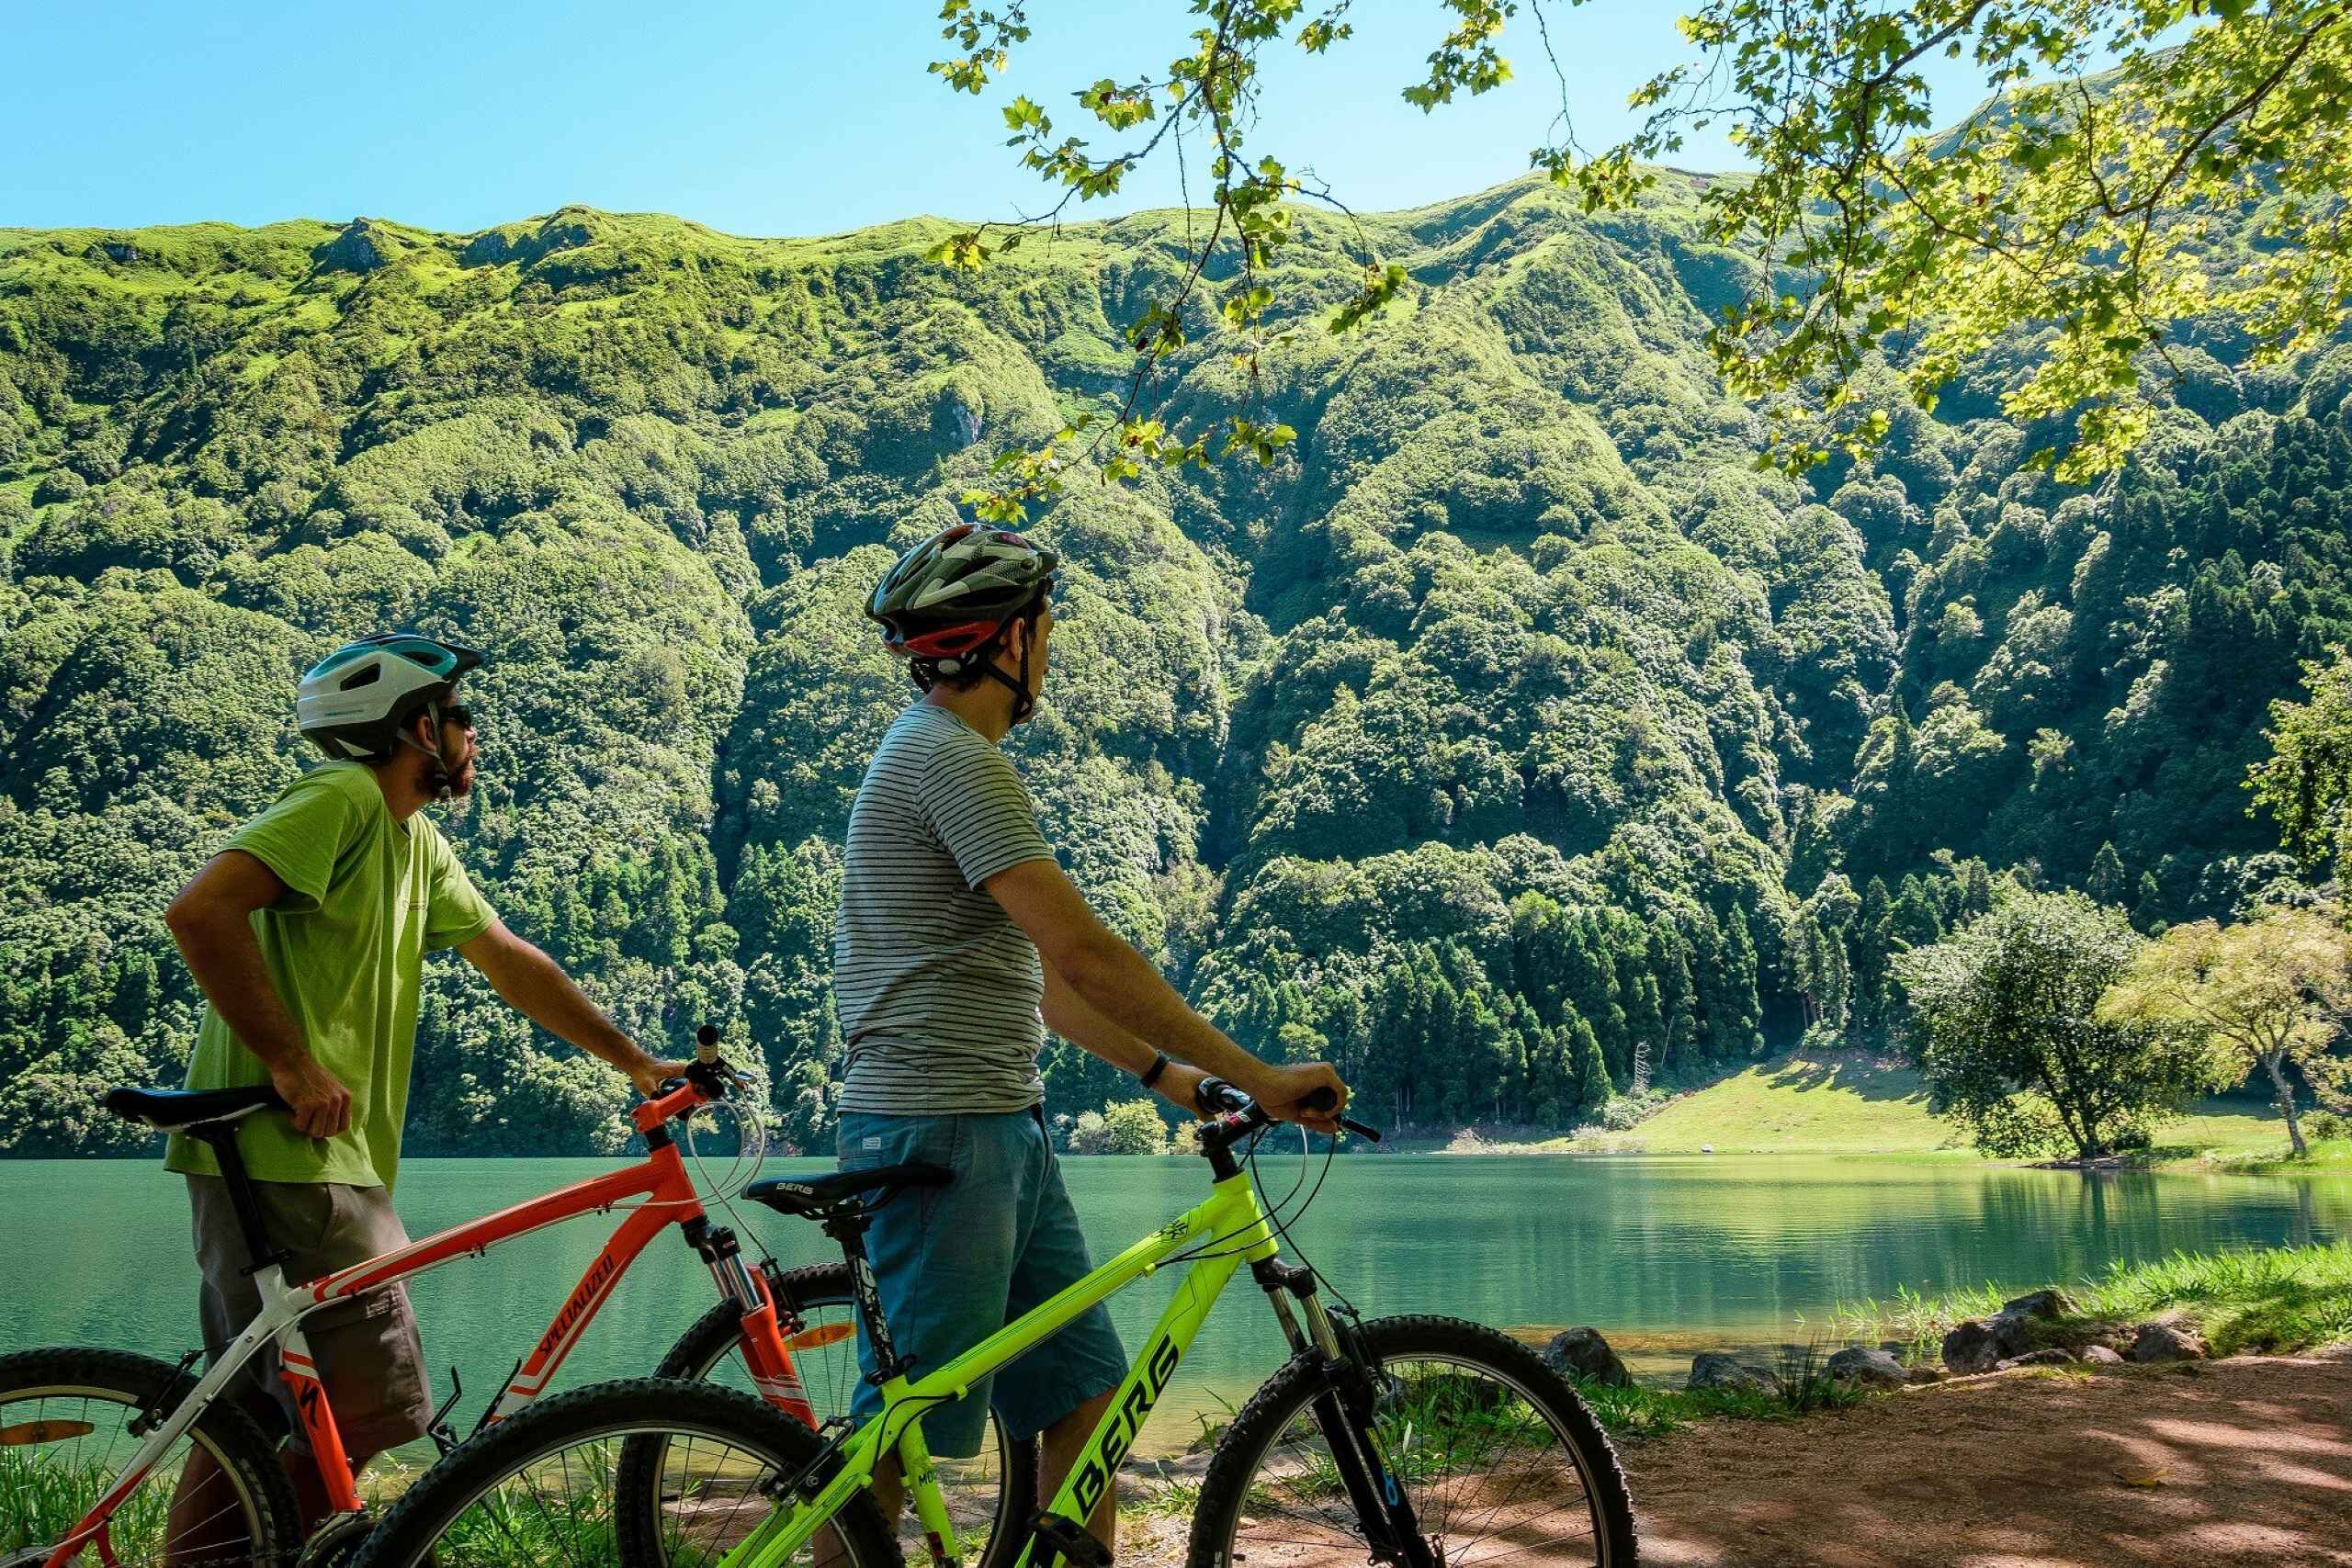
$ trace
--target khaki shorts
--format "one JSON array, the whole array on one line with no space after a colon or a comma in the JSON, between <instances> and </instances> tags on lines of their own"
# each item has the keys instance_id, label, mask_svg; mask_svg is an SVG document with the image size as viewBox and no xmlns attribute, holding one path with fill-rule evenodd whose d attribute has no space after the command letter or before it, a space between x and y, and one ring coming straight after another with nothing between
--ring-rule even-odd
<instances>
[{"instance_id":1,"label":"khaki shorts","mask_svg":"<svg viewBox=\"0 0 2352 1568\"><path fill-rule=\"evenodd\" d=\"M316 1363L347 1455L371 1455L423 1436L431 1422L432 1407L423 1371L421 1342L404 1285L393 1284L320 1310L300 1324ZM273 1245L288 1253L284 1274L288 1284L301 1283L404 1246L409 1241L384 1189L338 1184L254 1181L265 1228ZM243 1271L252 1263L223 1179L188 1174L195 1247L202 1278L199 1315L205 1348L216 1359L259 1313L261 1302L253 1278ZM277 1430L297 1450L308 1447L274 1344L248 1361L229 1390L257 1415L277 1411Z\"/></svg>"}]
</instances>

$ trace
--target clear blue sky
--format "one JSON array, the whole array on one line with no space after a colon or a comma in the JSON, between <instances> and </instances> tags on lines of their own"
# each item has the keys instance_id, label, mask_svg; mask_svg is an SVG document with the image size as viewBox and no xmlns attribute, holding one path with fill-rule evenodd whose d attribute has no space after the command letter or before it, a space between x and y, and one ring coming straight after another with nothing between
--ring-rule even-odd
<instances>
[{"instance_id":1,"label":"clear blue sky","mask_svg":"<svg viewBox=\"0 0 2352 1568\"><path fill-rule=\"evenodd\" d=\"M932 5L917 0L677 0L662 7L607 0L526 7L483 0L324 5L116 2L20 7L10 26L8 87L0 96L0 225L44 227L375 216L461 233L578 202L617 211L669 211L734 233L820 234L921 213L994 219L1047 205L1046 189L1004 149L998 104L1024 91L1076 133L1086 134L1069 93L1101 77L1158 73L1183 46L1193 19L1177 0L1031 0L1036 37L988 99L951 93L923 68L944 51ZM1422 115L1397 97L1445 27L1435 0L1356 0L1356 38L1317 60L1284 44L1269 51L1266 77L1282 100L1252 144L1317 172L1360 210L1391 209L1469 192L1522 174L1560 96L1524 8L1506 43L1518 78L1499 91ZM1630 128L1627 91L1684 55L1673 0L1600 0L1572 10L1554 0L1551 23L1586 145L1603 146ZM1175 168L1170 161L1091 216L1174 201ZM1963 71L1939 84L1939 118L1962 113L1979 96ZM1679 162L1705 169L1735 166L1720 141L1695 144Z\"/></svg>"}]
</instances>

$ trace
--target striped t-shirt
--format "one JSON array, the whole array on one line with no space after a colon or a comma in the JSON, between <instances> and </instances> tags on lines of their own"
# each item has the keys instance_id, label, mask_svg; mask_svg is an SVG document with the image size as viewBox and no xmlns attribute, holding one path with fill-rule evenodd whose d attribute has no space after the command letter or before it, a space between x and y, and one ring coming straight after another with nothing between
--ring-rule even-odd
<instances>
[{"instance_id":1,"label":"striped t-shirt","mask_svg":"<svg viewBox=\"0 0 2352 1568\"><path fill-rule=\"evenodd\" d=\"M918 701L892 723L865 774L851 811L834 944L834 991L848 1055L839 1109L878 1115L1023 1111L1043 1101L1035 1059L1043 1043L1043 972L1037 949L980 885L1015 863L1053 857L1016 771L1000 750L946 708Z\"/></svg>"}]
</instances>

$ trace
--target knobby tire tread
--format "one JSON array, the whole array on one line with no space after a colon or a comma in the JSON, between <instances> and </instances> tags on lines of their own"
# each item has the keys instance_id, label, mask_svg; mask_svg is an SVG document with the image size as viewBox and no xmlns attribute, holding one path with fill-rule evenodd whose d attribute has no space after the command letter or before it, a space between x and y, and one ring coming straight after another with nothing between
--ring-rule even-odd
<instances>
[{"instance_id":1,"label":"knobby tire tread","mask_svg":"<svg viewBox=\"0 0 2352 1568\"><path fill-rule=\"evenodd\" d=\"M237 1474L258 1516L255 1561L273 1565L294 1562L303 1543L300 1507L292 1484L279 1462L272 1442L232 1394L223 1393L198 1416L187 1436L202 1433L218 1461ZM140 1408L151 1408L168 1389L177 1371L173 1365L142 1354L93 1348L40 1348L0 1355L0 1404L37 1388L59 1385L96 1388L122 1394ZM191 1391L198 1373L192 1372L187 1387Z\"/></svg>"},{"instance_id":2,"label":"knobby tire tread","mask_svg":"<svg viewBox=\"0 0 2352 1568\"><path fill-rule=\"evenodd\" d=\"M1536 1398L1571 1447L1589 1497L1599 1504L1596 1536L1605 1545L1602 1568L1637 1568L1638 1547L1630 1495L1614 1450L1589 1409L1564 1379L1529 1348L1483 1325L1438 1315L1412 1314L1369 1320L1359 1326L1360 1344L1378 1361L1437 1355L1498 1372ZM1200 1492L1188 1551L1188 1568L1229 1568L1226 1557L1252 1479L1271 1446L1326 1385L1317 1358L1311 1353L1295 1358L1255 1392L1217 1441Z\"/></svg>"},{"instance_id":3,"label":"knobby tire tread","mask_svg":"<svg viewBox=\"0 0 2352 1568\"><path fill-rule=\"evenodd\" d=\"M796 1471L816 1456L820 1441L805 1425L747 1393L706 1384L645 1378L599 1383L553 1397L478 1433L447 1456L390 1509L357 1557L353 1568L423 1568L435 1541L480 1495L537 1460L600 1429L640 1423L656 1429L691 1421L774 1461L779 1468ZM903 1556L869 1497L856 1495L830 1521L848 1550L849 1568L902 1568Z\"/></svg>"}]
</instances>

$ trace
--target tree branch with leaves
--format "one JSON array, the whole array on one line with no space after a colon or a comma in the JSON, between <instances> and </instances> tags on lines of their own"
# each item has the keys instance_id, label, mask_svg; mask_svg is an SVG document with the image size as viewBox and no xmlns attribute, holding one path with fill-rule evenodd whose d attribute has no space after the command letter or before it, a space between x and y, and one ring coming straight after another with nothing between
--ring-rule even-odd
<instances>
[{"instance_id":1,"label":"tree branch with leaves","mask_svg":"<svg viewBox=\"0 0 2352 1568\"><path fill-rule=\"evenodd\" d=\"M2232 1082L2260 1070L2268 1077L2295 1158L2308 1154L2287 1068L2293 1066L2323 1100L2335 1100L2352 1083L2352 1062L2332 1054L2340 1032L2338 1020L2352 1004L2352 956L2340 908L2273 908L2228 927L2208 919L2176 926L2137 953L2131 966L2099 1000L2098 1017L2118 1023L2185 1030L2211 1047Z\"/></svg>"},{"instance_id":2,"label":"tree branch with leaves","mask_svg":"<svg viewBox=\"0 0 2352 1568\"><path fill-rule=\"evenodd\" d=\"M1637 208L1696 132L1721 125L1753 171L1701 182L1701 236L1752 258L1749 288L1708 340L1729 390L1764 410L1770 462L1801 472L1838 451L1867 458L1889 430L1887 412L1855 394L1857 374L1883 358L1923 408L2018 333L2034 339L2033 367L2001 394L2006 413L2047 436L2032 458L2076 483L2119 468L2151 429L2171 345L2186 323L2207 322L2248 339L2254 367L2292 356L2343 328L2352 276L2343 196L2352 181L2352 5L2320 0L1709 0L1679 23L1696 55L1635 90L1642 128L1618 144L1590 153L1577 141L1554 18L1577 1L1439 0L1445 29L1402 97L1429 113L1511 79L1504 36L1524 6L1561 88L1561 107L1531 160L1593 213ZM1025 96L1002 110L1022 162L1061 193L1044 215L957 232L933 254L947 265L978 267L1080 203L1109 197L1164 143L1195 132L1210 142L1211 220L1182 278L1125 327L1136 364L1115 415L1081 417L1039 449L1004 454L991 487L968 497L989 518L1015 519L1088 462L1113 479L1241 453L1272 463L1295 433L1255 417L1259 363L1292 329L1271 264L1292 234L1291 202L1339 198L1276 157L1244 153L1264 104L1258 61L1278 41L1322 56L1352 37L1348 0L1190 0L1193 51L1131 81L1104 77L1073 95L1091 127L1149 136L1125 151L1099 154ZM1149 417L1154 373L1195 336L1187 321L1211 254L1238 248L1238 277L1221 288L1216 326L1251 378L1248 406L1189 437ZM930 68L958 92L985 93L1032 34L1022 0L992 11L949 0L940 13L956 55ZM1988 87L1985 102L1937 135L1926 66L1938 57L1966 60ZM1334 333L1360 326L1396 295L1405 275L1365 246L1362 288L1326 321ZM2214 220L2252 215L2253 243L2230 250Z\"/></svg>"}]
</instances>

